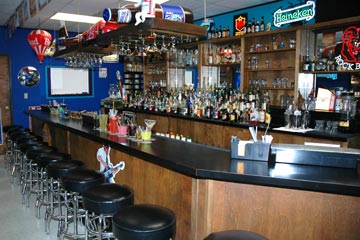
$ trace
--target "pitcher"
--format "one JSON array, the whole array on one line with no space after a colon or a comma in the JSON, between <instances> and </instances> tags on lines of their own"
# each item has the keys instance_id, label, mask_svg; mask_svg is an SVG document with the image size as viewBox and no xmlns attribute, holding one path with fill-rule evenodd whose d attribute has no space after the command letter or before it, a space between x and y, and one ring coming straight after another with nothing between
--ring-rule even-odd
<instances>
[{"instance_id":1,"label":"pitcher","mask_svg":"<svg viewBox=\"0 0 360 240\"><path fill-rule=\"evenodd\" d=\"M109 132L110 134L114 134L114 135L118 133L118 121L119 117L117 116L111 116L109 119Z\"/></svg>"}]
</instances>

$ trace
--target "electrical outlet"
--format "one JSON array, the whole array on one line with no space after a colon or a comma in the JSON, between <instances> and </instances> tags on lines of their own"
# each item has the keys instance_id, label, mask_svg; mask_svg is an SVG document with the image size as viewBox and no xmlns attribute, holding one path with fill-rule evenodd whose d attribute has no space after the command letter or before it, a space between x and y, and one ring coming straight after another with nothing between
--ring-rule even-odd
<instances>
[{"instance_id":1,"label":"electrical outlet","mask_svg":"<svg viewBox=\"0 0 360 240\"><path fill-rule=\"evenodd\" d=\"M24 93L24 99L28 99L28 93Z\"/></svg>"}]
</instances>

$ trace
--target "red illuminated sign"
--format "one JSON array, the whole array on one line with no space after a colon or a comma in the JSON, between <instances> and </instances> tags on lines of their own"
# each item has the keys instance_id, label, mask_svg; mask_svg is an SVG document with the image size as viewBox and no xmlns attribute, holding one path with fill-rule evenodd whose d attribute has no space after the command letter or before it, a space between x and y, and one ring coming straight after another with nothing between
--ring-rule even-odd
<instances>
[{"instance_id":1,"label":"red illuminated sign","mask_svg":"<svg viewBox=\"0 0 360 240\"><path fill-rule=\"evenodd\" d=\"M343 31L342 38L342 42L341 51L339 55L335 57L336 62L339 67L341 67L342 70L346 70L350 71L355 70L360 70L360 28L359 28L355 26L351 26L349 27Z\"/></svg>"}]
</instances>

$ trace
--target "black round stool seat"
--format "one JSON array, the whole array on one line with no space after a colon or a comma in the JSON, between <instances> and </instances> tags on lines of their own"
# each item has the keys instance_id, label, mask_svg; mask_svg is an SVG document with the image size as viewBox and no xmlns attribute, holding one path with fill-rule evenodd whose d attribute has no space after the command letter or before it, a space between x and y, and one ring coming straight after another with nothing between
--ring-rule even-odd
<instances>
[{"instance_id":1,"label":"black round stool seat","mask_svg":"<svg viewBox=\"0 0 360 240\"><path fill-rule=\"evenodd\" d=\"M66 174L78 168L83 168L86 166L85 165L82 161L76 160L60 160L49 164L47 167L47 174L49 178L59 179Z\"/></svg>"},{"instance_id":2,"label":"black round stool seat","mask_svg":"<svg viewBox=\"0 0 360 240\"><path fill-rule=\"evenodd\" d=\"M7 136L11 137L13 135L21 133L29 133L29 130L24 128L11 128L13 129L9 129L7 132Z\"/></svg>"},{"instance_id":3,"label":"black round stool seat","mask_svg":"<svg viewBox=\"0 0 360 240\"><path fill-rule=\"evenodd\" d=\"M120 209L130 205L133 205L134 201L134 194L133 190L126 186L121 185L113 183L104 183L92 187L87 190L82 194L83 198L83 203L84 209L97 214L115 214Z\"/></svg>"},{"instance_id":4,"label":"black round stool seat","mask_svg":"<svg viewBox=\"0 0 360 240\"><path fill-rule=\"evenodd\" d=\"M9 137L14 143L16 140L16 139L28 136L32 136L29 132L23 131L17 131L9 135Z\"/></svg>"},{"instance_id":5,"label":"black round stool seat","mask_svg":"<svg viewBox=\"0 0 360 240\"><path fill-rule=\"evenodd\" d=\"M23 142L18 145L20 146L18 146L21 152L26 153L29 151L38 149L39 145L40 147L43 146L47 146L47 143L45 142L39 141L35 141L31 140L29 141Z\"/></svg>"},{"instance_id":6,"label":"black round stool seat","mask_svg":"<svg viewBox=\"0 0 360 240\"><path fill-rule=\"evenodd\" d=\"M60 160L71 159L71 157L69 154L65 153L53 152L49 152L51 153L47 153L37 158L36 158L34 162L36 163L38 167L42 168L46 168L50 163L55 162Z\"/></svg>"},{"instance_id":7,"label":"black round stool seat","mask_svg":"<svg viewBox=\"0 0 360 240\"><path fill-rule=\"evenodd\" d=\"M266 240L268 239L256 233L248 231L238 230L227 230L229 231L224 231L212 233L203 240Z\"/></svg>"},{"instance_id":8,"label":"black round stool seat","mask_svg":"<svg viewBox=\"0 0 360 240\"><path fill-rule=\"evenodd\" d=\"M176 218L174 212L169 209L155 205L147 204L139 204L126 207L121 209L113 216L112 225L114 236L119 240L144 240L142 239L151 240L167 240L175 238L176 228Z\"/></svg>"},{"instance_id":9,"label":"black round stool seat","mask_svg":"<svg viewBox=\"0 0 360 240\"><path fill-rule=\"evenodd\" d=\"M10 132L12 131L16 131L14 130L24 128L20 125L8 125L3 127L3 131L4 133L8 133L10 130Z\"/></svg>"},{"instance_id":10,"label":"black round stool seat","mask_svg":"<svg viewBox=\"0 0 360 240\"><path fill-rule=\"evenodd\" d=\"M42 139L41 137L34 135L31 134L29 135L22 136L16 139L15 142L18 146L19 145L25 142L34 141L41 141Z\"/></svg>"},{"instance_id":11,"label":"black round stool seat","mask_svg":"<svg viewBox=\"0 0 360 240\"><path fill-rule=\"evenodd\" d=\"M75 169L75 170L68 173L61 177L61 185L65 190L73 192L82 193L91 187L105 182L105 179L103 174L97 171L89 169Z\"/></svg>"},{"instance_id":12,"label":"black round stool seat","mask_svg":"<svg viewBox=\"0 0 360 240\"><path fill-rule=\"evenodd\" d=\"M26 152L28 160L29 159L34 160L39 157L42 156L46 155L47 153L54 152L57 150L55 147L45 146L39 146L39 148L37 149L31 150Z\"/></svg>"}]
</instances>

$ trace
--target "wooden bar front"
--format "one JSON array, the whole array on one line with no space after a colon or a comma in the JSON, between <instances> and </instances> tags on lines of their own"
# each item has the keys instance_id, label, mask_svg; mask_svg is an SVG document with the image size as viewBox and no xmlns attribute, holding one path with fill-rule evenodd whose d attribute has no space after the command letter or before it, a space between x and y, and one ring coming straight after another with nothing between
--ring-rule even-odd
<instances>
[{"instance_id":1,"label":"wooden bar front","mask_svg":"<svg viewBox=\"0 0 360 240\"><path fill-rule=\"evenodd\" d=\"M111 158L113 162L126 161L126 168L116 176L116 182L127 185L134 189L135 195L135 203L152 203L170 208L176 213L177 221L176 240L201 240L211 232L233 229L239 229L253 231L275 240L304 240L335 239L358 240L360 235L360 202L359 197L291 189L221 181L206 179L198 179L187 176L119 151L112 149ZM47 134L51 144L71 154L72 158L85 162L88 168L95 169L99 168L96 158L96 151L102 145L100 143L47 123L43 124L40 120L32 117L32 130L39 135ZM150 145L143 144L145 148Z\"/></svg>"}]
</instances>

